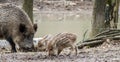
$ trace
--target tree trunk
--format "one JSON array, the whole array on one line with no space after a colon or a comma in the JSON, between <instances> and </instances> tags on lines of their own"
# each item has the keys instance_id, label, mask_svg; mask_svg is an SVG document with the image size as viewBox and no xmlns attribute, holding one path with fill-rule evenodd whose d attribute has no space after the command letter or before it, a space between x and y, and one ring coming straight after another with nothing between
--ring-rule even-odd
<instances>
[{"instance_id":1,"label":"tree trunk","mask_svg":"<svg viewBox=\"0 0 120 62\"><path fill-rule=\"evenodd\" d=\"M105 28L108 28L117 29L118 17L119 4L119 0L107 0L106 3L106 10L105 15L106 13L106 18L105 19L107 23L106 24L107 27ZM108 11L107 9L108 7Z\"/></svg>"},{"instance_id":2,"label":"tree trunk","mask_svg":"<svg viewBox=\"0 0 120 62\"><path fill-rule=\"evenodd\" d=\"M113 28L116 29L117 29L118 17L119 3L120 0L95 0L94 8L93 12L93 16L92 31L92 36L94 36L100 32L104 30L107 30L112 28L113 30Z\"/></svg>"},{"instance_id":3,"label":"tree trunk","mask_svg":"<svg viewBox=\"0 0 120 62\"><path fill-rule=\"evenodd\" d=\"M107 0L95 0L94 6L93 15L92 28L92 36L94 36L100 32L103 32L101 31L105 30L105 22L104 24L105 20L105 6L106 2L105 1Z\"/></svg>"},{"instance_id":4,"label":"tree trunk","mask_svg":"<svg viewBox=\"0 0 120 62\"><path fill-rule=\"evenodd\" d=\"M119 6L119 2L120 0L115 0L115 4L114 11L114 15L113 13L114 19L113 18L114 22L113 28L117 28L118 20L118 16Z\"/></svg>"},{"instance_id":5,"label":"tree trunk","mask_svg":"<svg viewBox=\"0 0 120 62\"><path fill-rule=\"evenodd\" d=\"M30 18L33 23L33 0L24 0L23 8Z\"/></svg>"}]
</instances>

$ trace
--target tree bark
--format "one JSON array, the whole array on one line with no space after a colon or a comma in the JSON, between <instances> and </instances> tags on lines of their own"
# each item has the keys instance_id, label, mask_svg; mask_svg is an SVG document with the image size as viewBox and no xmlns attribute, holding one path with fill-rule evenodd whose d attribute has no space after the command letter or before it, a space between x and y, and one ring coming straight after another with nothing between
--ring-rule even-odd
<instances>
[{"instance_id":1,"label":"tree bark","mask_svg":"<svg viewBox=\"0 0 120 62\"><path fill-rule=\"evenodd\" d=\"M114 26L112 27L117 28L118 20L118 16L119 6L119 2L120 0L115 0L115 5L116 3L114 10Z\"/></svg>"},{"instance_id":2,"label":"tree bark","mask_svg":"<svg viewBox=\"0 0 120 62\"><path fill-rule=\"evenodd\" d=\"M92 36L94 36L100 32L103 32L101 31L105 30L105 23L104 25L105 19L105 6L106 2L105 1L107 0L95 0L93 12L93 16L92 27Z\"/></svg>"},{"instance_id":3,"label":"tree bark","mask_svg":"<svg viewBox=\"0 0 120 62\"><path fill-rule=\"evenodd\" d=\"M33 0L24 0L23 8L30 18L33 23Z\"/></svg>"},{"instance_id":4,"label":"tree bark","mask_svg":"<svg viewBox=\"0 0 120 62\"><path fill-rule=\"evenodd\" d=\"M102 30L107 30L112 28L113 29L117 29L118 19L118 14L119 6L119 2L120 0L95 0L94 8L93 15L92 31L92 36L94 36L98 33L104 31Z\"/></svg>"}]
</instances>

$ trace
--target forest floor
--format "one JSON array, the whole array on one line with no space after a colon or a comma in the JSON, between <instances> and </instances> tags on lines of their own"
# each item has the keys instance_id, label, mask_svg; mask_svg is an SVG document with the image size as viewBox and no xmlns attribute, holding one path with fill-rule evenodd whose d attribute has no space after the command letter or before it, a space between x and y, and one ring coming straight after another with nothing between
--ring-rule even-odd
<instances>
[{"instance_id":1,"label":"forest floor","mask_svg":"<svg viewBox=\"0 0 120 62\"><path fill-rule=\"evenodd\" d=\"M0 55L0 62L120 62L120 41L113 41L109 42L106 42L104 43L100 46L92 48L88 48L80 49L79 48L77 56L73 55L70 55L70 56L66 54L70 51L67 50L65 50L58 56L48 57L46 53L47 52L30 52L26 53L22 52L12 53L7 53L1 52ZM71 11L79 11L83 10L83 13L87 12L90 14L91 14L93 13L89 13L89 11L92 12L93 3L89 2L69 2L69 4L62 4L59 2L60 3L46 2L45 3L37 2L40 0L35 0L34 5L35 8L34 11L39 11L37 10L44 11ZM16 1L19 1L17 0L11 0L13 1L10 0L10 2L17 5L21 5L22 4L17 2L17 4ZM21 2L23 0L19 0ZM49 4L52 3L54 4ZM0 44L2 44L1 42ZM2 51L1 49L0 51Z\"/></svg>"},{"instance_id":2,"label":"forest floor","mask_svg":"<svg viewBox=\"0 0 120 62\"><path fill-rule=\"evenodd\" d=\"M92 48L88 48L80 49L79 48L77 56L73 54L72 55L68 55L69 51L69 50L66 49L63 51L62 52L59 56L54 56L50 57L46 55L48 54L45 52L29 52L25 53L21 52L13 53L1 53L0 56L0 62L120 62L120 41L111 41L109 42L105 42L100 46Z\"/></svg>"}]
</instances>

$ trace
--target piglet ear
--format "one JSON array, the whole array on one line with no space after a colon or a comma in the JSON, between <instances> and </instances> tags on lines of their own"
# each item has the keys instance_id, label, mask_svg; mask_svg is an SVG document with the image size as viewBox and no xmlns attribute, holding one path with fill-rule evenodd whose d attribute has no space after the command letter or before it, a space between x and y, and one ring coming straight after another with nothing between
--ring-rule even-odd
<instances>
[{"instance_id":1,"label":"piglet ear","mask_svg":"<svg viewBox=\"0 0 120 62\"><path fill-rule=\"evenodd\" d=\"M25 24L22 24L22 22L19 26L19 31L22 33L26 32L27 28L26 28Z\"/></svg>"},{"instance_id":2,"label":"piglet ear","mask_svg":"<svg viewBox=\"0 0 120 62\"><path fill-rule=\"evenodd\" d=\"M36 32L38 27L37 25L37 23L36 25L35 23L33 27Z\"/></svg>"}]
</instances>

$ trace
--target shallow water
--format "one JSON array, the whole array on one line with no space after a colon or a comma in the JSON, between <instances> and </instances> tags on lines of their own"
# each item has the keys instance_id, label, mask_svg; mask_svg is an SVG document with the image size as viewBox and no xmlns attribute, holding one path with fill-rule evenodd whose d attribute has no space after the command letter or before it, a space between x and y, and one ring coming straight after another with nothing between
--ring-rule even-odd
<instances>
[{"instance_id":1,"label":"shallow water","mask_svg":"<svg viewBox=\"0 0 120 62\"><path fill-rule=\"evenodd\" d=\"M85 32L86 31L87 31L86 38L86 40L89 36L88 35L90 34L91 24L91 20L92 16L88 13L83 13L85 14L78 12L79 13L75 12L77 13L73 12L58 12L60 13L56 12L51 12L53 13L47 12L49 13L45 12L46 13L42 12L36 12L35 14L34 12L34 17L35 23L38 23L38 30L35 36L36 37L41 37L47 34L56 34L62 32L69 32L77 34L78 38L77 40L78 42L83 40L83 35Z\"/></svg>"}]
</instances>

